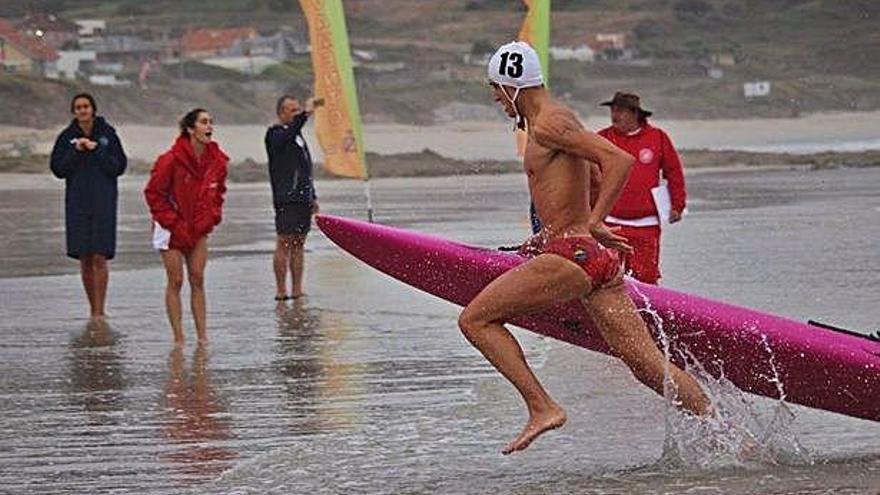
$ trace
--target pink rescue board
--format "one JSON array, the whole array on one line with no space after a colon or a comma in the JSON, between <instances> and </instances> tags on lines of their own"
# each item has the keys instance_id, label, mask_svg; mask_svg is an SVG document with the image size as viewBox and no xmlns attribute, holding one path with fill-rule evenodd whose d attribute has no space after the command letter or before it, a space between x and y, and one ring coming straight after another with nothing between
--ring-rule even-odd
<instances>
[{"instance_id":1,"label":"pink rescue board","mask_svg":"<svg viewBox=\"0 0 880 495\"><path fill-rule=\"evenodd\" d=\"M773 398L780 398L779 382L788 402L880 422L880 342L858 336L846 334L668 289L627 280L627 289L636 305L643 309L647 304L663 319L663 328L673 345L686 349L714 376L723 375L742 390ZM494 278L526 261L519 256L391 227L327 215L317 215L317 224L325 235L341 248L372 267L411 286L459 305L465 305ZM572 301L532 315L517 318L509 323L588 349L613 355L594 327L590 317L579 302Z\"/></svg>"}]
</instances>

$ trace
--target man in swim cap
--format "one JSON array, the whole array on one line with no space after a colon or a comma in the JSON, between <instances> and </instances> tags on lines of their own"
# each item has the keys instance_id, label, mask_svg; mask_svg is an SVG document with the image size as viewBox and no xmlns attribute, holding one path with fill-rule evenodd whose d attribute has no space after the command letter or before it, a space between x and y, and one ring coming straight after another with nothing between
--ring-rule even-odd
<instances>
[{"instance_id":1,"label":"man in swim cap","mask_svg":"<svg viewBox=\"0 0 880 495\"><path fill-rule=\"evenodd\" d=\"M544 86L538 55L527 43L515 42L500 47L489 62L488 73L495 99L518 126L529 129L524 161L530 191L539 216L544 222L540 254L494 280L463 309L458 324L466 337L517 389L526 403L530 418L522 431L502 451L508 454L525 448L543 432L563 426L567 414L547 393L526 362L522 349L503 324L517 317L533 313L576 298L581 300L610 348L627 364L638 379L658 393L663 394L664 371L668 368L682 407L698 415L708 414L711 410L710 402L694 378L668 362L655 343L625 289L619 253L632 251L625 239L606 226L604 221L622 190L634 160L630 155L583 127L574 112L554 99ZM601 165L602 179L598 185L595 171L588 162Z\"/></svg>"}]
</instances>

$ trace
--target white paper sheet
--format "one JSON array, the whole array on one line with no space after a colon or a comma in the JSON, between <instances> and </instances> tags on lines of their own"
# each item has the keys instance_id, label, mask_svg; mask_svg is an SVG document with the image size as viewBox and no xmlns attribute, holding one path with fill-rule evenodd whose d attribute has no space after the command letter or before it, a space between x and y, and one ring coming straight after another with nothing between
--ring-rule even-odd
<instances>
[{"instance_id":1,"label":"white paper sheet","mask_svg":"<svg viewBox=\"0 0 880 495\"><path fill-rule=\"evenodd\" d=\"M154 221L152 237L152 244L154 249L161 251L169 249L169 244L171 236L171 232L161 226L161 225Z\"/></svg>"},{"instance_id":2,"label":"white paper sheet","mask_svg":"<svg viewBox=\"0 0 880 495\"><path fill-rule=\"evenodd\" d=\"M651 189L651 193L657 210L661 225L668 225L672 207L671 203L671 199L668 187L665 183L657 187Z\"/></svg>"}]
</instances>

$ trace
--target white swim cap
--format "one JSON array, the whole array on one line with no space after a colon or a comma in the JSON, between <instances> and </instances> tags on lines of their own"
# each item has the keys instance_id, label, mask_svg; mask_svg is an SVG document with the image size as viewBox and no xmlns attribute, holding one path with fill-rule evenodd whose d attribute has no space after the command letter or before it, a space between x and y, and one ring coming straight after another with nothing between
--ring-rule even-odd
<instances>
[{"instance_id":1,"label":"white swim cap","mask_svg":"<svg viewBox=\"0 0 880 495\"><path fill-rule=\"evenodd\" d=\"M543 85L543 80L540 62L538 55L530 45L522 41L515 41L501 46L490 59L488 67L488 79L495 83L519 89Z\"/></svg>"}]
</instances>

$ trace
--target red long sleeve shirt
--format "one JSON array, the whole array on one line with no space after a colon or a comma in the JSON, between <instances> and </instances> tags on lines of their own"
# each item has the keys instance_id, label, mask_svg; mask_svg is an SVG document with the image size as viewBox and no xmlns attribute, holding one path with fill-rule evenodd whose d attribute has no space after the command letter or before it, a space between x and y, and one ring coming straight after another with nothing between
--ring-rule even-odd
<instances>
[{"instance_id":1,"label":"red long sleeve shirt","mask_svg":"<svg viewBox=\"0 0 880 495\"><path fill-rule=\"evenodd\" d=\"M637 219L658 215L650 189L659 185L661 171L668 184L673 209L680 212L684 210L686 203L686 190L683 170L680 159L667 134L659 128L652 126L646 122L632 135L621 134L612 127L602 129L599 134L637 159L621 194L611 212L612 216L623 219Z\"/></svg>"}]
</instances>

